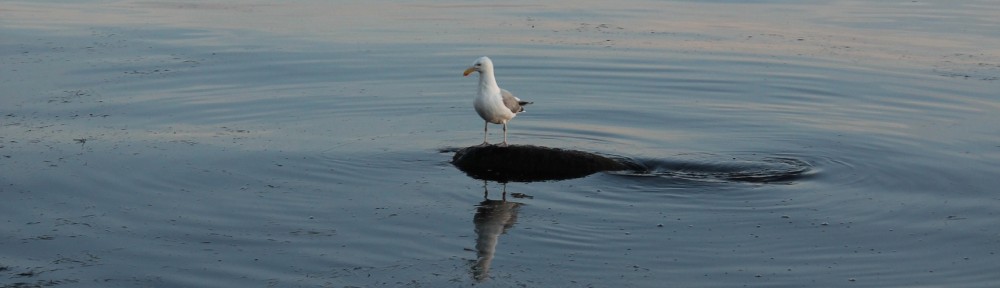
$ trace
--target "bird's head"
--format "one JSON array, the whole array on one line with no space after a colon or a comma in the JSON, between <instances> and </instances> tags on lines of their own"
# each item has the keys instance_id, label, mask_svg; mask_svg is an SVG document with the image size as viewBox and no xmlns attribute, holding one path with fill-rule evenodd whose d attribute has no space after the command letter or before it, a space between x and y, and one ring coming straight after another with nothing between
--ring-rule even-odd
<instances>
[{"instance_id":1,"label":"bird's head","mask_svg":"<svg viewBox=\"0 0 1000 288\"><path fill-rule=\"evenodd\" d=\"M473 72L478 72L482 73L485 71L492 71L493 65L491 59L485 56L483 56L475 61L473 64L464 71L463 76L467 76Z\"/></svg>"}]
</instances>

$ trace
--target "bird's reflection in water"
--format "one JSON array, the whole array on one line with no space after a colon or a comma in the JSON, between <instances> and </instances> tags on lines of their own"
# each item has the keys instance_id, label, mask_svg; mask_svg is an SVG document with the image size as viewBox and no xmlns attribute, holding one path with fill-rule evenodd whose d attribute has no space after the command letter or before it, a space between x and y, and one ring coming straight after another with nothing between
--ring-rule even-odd
<instances>
[{"instance_id":1,"label":"bird's reflection in water","mask_svg":"<svg viewBox=\"0 0 1000 288\"><path fill-rule=\"evenodd\" d=\"M489 276L489 271L496 249L499 236L504 233L516 223L518 210L522 203L507 201L506 196L506 183L503 183L503 192L500 200L490 200L487 188L484 180L484 200L477 207L473 222L475 226L475 230L477 237L475 248L477 255L477 259L473 261L471 269L472 277L477 281L485 281Z\"/></svg>"}]
</instances>

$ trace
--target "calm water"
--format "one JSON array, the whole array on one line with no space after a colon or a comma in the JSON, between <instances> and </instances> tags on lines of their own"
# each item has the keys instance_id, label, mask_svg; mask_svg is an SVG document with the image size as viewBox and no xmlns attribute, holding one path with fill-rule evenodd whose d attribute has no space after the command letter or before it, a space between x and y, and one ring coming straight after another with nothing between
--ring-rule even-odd
<instances>
[{"instance_id":1,"label":"calm water","mask_svg":"<svg viewBox=\"0 0 1000 288\"><path fill-rule=\"evenodd\" d=\"M58 0L0 3L0 239L0 283L5 287L513 287L749 287L995 287L1000 285L1000 193L1000 29L1000 6L994 1L759 1L656 1L474 4L442 1L411 3L299 1L289 4L241 1L193 2L93 1L71 5ZM477 81L460 72L483 54L493 57L500 85L534 104L510 124L510 142L583 150L630 158L656 168L650 174L597 174L574 180L502 184L471 179L449 164L454 149L480 143L482 123L470 106ZM729 169L750 169L783 160L805 163L809 172L789 182L751 183L702 176ZM492 125L490 140L500 140L499 126Z\"/></svg>"}]
</instances>

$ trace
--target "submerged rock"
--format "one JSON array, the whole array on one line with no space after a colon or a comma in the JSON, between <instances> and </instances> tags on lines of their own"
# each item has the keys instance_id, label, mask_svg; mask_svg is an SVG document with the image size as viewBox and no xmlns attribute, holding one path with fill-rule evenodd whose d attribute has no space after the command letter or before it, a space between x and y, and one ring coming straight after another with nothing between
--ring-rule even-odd
<instances>
[{"instance_id":1,"label":"submerged rock","mask_svg":"<svg viewBox=\"0 0 1000 288\"><path fill-rule=\"evenodd\" d=\"M528 182L579 178L599 172L615 171L615 175L646 177L658 177L698 181L720 182L767 183L793 183L798 180L813 176L817 173L808 162L796 158L780 157L751 157L745 160L730 156L701 159L634 159L605 156L589 152L530 145L517 145L507 146L485 145L458 149L453 156L452 164L472 178L500 182Z\"/></svg>"},{"instance_id":2,"label":"submerged rock","mask_svg":"<svg viewBox=\"0 0 1000 288\"><path fill-rule=\"evenodd\" d=\"M530 145L513 145L507 146L488 145L463 148L455 153L452 160L453 164L472 178L502 182L525 182L569 179L583 177L597 172L626 170L640 168L639 165L588 152Z\"/></svg>"}]
</instances>

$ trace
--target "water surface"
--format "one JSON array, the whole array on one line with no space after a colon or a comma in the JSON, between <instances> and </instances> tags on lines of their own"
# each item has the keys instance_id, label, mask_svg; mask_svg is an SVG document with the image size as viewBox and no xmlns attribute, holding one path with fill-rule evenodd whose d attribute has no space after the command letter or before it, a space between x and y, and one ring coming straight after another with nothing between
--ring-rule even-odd
<instances>
[{"instance_id":1,"label":"water surface","mask_svg":"<svg viewBox=\"0 0 1000 288\"><path fill-rule=\"evenodd\" d=\"M585 287L740 286L991 287L999 284L1000 231L994 221L1000 210L1000 107L999 7L990 1L827 2L643 1L475 4L431 0L418 3L301 1L281 4L258 2L31 1L0 4L0 208L5 212L0 239L0 282L6 287L233 287L470 286ZM635 160L653 168L649 173L601 173L573 180L506 184L471 179L449 164L454 149L480 143L482 123L470 106L477 81L460 72L483 54L493 58L500 85L534 104L510 123L510 142L583 150ZM756 169L777 163L802 163L803 176L777 181L741 181L712 174ZM500 126L492 125L490 140L500 141Z\"/></svg>"}]
</instances>

